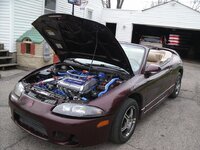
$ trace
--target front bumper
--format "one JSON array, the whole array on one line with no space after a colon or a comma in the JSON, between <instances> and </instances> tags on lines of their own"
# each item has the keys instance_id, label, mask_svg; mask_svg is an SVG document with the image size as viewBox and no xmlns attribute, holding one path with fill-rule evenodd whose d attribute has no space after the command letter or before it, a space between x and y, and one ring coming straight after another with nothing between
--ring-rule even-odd
<instances>
[{"instance_id":1,"label":"front bumper","mask_svg":"<svg viewBox=\"0 0 200 150\"><path fill-rule=\"evenodd\" d=\"M109 136L111 125L112 120L112 116L107 116L98 118L88 119L83 119L69 118L58 116L52 113L53 106L39 101L32 98L24 94L20 97L21 98L17 101L12 100L11 93L9 97L9 103L12 115L12 119L16 124L29 133L41 139L49 141L54 143L63 145L80 146L86 146L98 144L107 141ZM106 126L100 128L96 128L98 123L105 120L109 120L110 123Z\"/></svg>"}]
</instances>

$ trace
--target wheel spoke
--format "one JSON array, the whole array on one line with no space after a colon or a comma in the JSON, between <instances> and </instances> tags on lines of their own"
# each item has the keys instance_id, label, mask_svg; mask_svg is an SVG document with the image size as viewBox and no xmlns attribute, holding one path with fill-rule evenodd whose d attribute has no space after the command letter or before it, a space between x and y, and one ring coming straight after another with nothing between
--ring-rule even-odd
<instances>
[{"instance_id":1,"label":"wheel spoke","mask_svg":"<svg viewBox=\"0 0 200 150\"><path fill-rule=\"evenodd\" d=\"M121 131L123 136L129 136L129 135L132 131L134 128L136 122L135 113L135 108L132 106L130 106L125 113L124 116L121 127Z\"/></svg>"},{"instance_id":2,"label":"wheel spoke","mask_svg":"<svg viewBox=\"0 0 200 150\"><path fill-rule=\"evenodd\" d=\"M121 131L124 132L127 128L127 124L125 124L124 127L121 128Z\"/></svg>"},{"instance_id":3,"label":"wheel spoke","mask_svg":"<svg viewBox=\"0 0 200 150\"><path fill-rule=\"evenodd\" d=\"M132 119L133 117L134 111L133 113L133 108L131 108L130 111L129 118Z\"/></svg>"},{"instance_id":4,"label":"wheel spoke","mask_svg":"<svg viewBox=\"0 0 200 150\"><path fill-rule=\"evenodd\" d=\"M124 117L126 120L129 120L129 115L126 113Z\"/></svg>"}]
</instances>

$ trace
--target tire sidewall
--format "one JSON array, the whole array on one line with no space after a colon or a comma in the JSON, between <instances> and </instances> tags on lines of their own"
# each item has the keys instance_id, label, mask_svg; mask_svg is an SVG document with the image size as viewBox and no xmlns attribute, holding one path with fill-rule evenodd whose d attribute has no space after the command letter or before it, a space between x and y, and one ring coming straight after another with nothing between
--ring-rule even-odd
<instances>
[{"instance_id":1,"label":"tire sidewall","mask_svg":"<svg viewBox=\"0 0 200 150\"><path fill-rule=\"evenodd\" d=\"M130 98L126 100L121 106L116 113L115 118L112 124L112 126L110 140L115 143L121 144L127 142L130 138L134 132L137 122L138 118L139 110L137 102L133 99L130 99ZM122 135L121 130L121 126L124 116L125 112L126 114L127 109L131 107L132 105L135 109L136 117L135 124L130 134L128 135L130 136L125 137Z\"/></svg>"}]
</instances>

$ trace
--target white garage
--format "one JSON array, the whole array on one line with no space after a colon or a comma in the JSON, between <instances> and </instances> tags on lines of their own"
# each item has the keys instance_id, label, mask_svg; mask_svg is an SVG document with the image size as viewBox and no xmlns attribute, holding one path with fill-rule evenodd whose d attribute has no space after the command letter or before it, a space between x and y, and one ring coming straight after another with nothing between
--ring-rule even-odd
<instances>
[{"instance_id":1,"label":"white garage","mask_svg":"<svg viewBox=\"0 0 200 150\"><path fill-rule=\"evenodd\" d=\"M141 35L147 35L165 37L168 42L171 35L177 35L179 38L179 45L168 45L167 43L163 46L167 47L172 48L178 51L182 57L186 58L195 59L200 59L200 12L194 10L189 7L182 4L176 1L170 1L170 2L150 8L142 11L120 10L104 9L102 16L102 20L104 24L113 24L107 27L111 27L111 31L115 32L116 38L121 41L133 42L134 43L139 43ZM113 25L116 29L116 31L112 27Z\"/></svg>"}]
</instances>

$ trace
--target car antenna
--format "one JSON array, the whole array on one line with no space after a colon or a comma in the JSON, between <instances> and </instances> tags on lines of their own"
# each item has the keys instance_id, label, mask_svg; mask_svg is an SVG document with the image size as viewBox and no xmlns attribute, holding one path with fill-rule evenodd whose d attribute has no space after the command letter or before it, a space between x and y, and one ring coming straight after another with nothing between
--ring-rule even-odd
<instances>
[{"instance_id":1,"label":"car antenna","mask_svg":"<svg viewBox=\"0 0 200 150\"><path fill-rule=\"evenodd\" d=\"M96 52L98 45L98 29L96 32L96 40L94 52L93 54L91 63L89 68L89 72L90 72L93 62Z\"/></svg>"}]
</instances>

